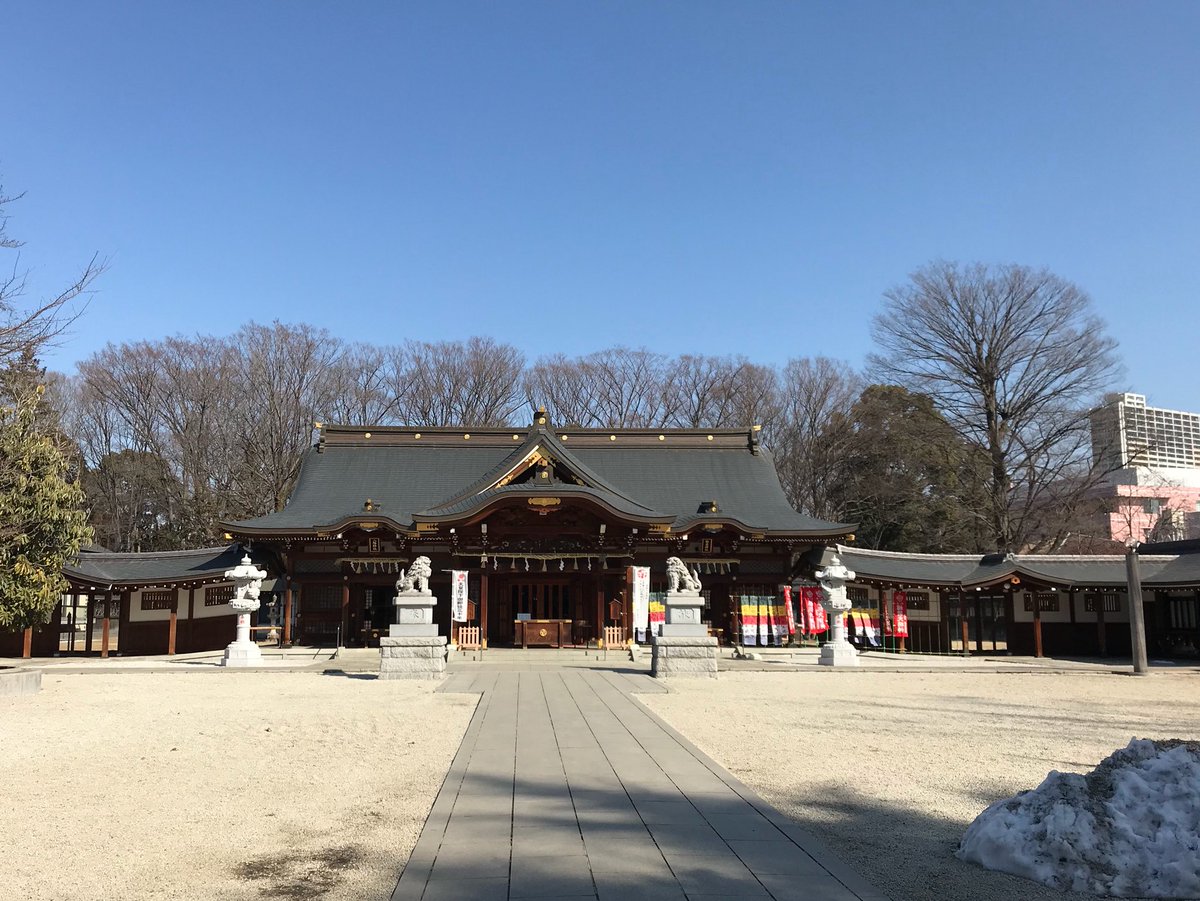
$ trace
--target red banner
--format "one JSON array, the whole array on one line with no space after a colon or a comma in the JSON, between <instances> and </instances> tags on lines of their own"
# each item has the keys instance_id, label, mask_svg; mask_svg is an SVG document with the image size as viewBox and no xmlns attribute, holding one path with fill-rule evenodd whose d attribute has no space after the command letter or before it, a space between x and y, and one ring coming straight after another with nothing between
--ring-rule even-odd
<instances>
[{"instance_id":1,"label":"red banner","mask_svg":"<svg viewBox=\"0 0 1200 901\"><path fill-rule=\"evenodd\" d=\"M796 623L795 614L792 603L792 592L790 586L783 586L783 600L786 611L788 635L794 635L796 631Z\"/></svg>"},{"instance_id":2,"label":"red banner","mask_svg":"<svg viewBox=\"0 0 1200 901\"><path fill-rule=\"evenodd\" d=\"M820 604L820 588L815 586L806 586L799 589L800 597L800 607L802 614L804 630L806 634L818 634L826 632L829 628L825 610Z\"/></svg>"},{"instance_id":3,"label":"red banner","mask_svg":"<svg viewBox=\"0 0 1200 901\"><path fill-rule=\"evenodd\" d=\"M902 591L894 591L892 597L890 615L886 617L888 628L887 634L894 637L907 638L909 634L907 604L906 594Z\"/></svg>"}]
</instances>

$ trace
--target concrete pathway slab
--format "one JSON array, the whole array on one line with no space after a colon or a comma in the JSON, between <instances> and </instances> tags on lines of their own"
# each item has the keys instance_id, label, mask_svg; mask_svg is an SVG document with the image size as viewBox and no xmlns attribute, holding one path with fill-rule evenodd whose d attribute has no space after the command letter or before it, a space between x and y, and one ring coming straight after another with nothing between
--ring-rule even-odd
<instances>
[{"instance_id":1,"label":"concrete pathway slab","mask_svg":"<svg viewBox=\"0 0 1200 901\"><path fill-rule=\"evenodd\" d=\"M481 692L481 699L414 851L392 895L392 901L560 899L634 901L641 899L773 899L777 901L885 901L884 896L632 697L634 692L663 691L663 686L640 672L572 667L480 667L450 676L440 690Z\"/></svg>"}]
</instances>

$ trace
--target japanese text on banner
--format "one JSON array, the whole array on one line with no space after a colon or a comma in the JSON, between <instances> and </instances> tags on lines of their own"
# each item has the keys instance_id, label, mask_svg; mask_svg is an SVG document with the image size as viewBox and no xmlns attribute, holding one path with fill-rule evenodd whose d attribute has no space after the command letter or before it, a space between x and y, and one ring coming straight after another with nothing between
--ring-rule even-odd
<instances>
[{"instance_id":1,"label":"japanese text on banner","mask_svg":"<svg viewBox=\"0 0 1200 901\"><path fill-rule=\"evenodd\" d=\"M640 643L647 641L647 633L649 625L650 579L650 567L630 567L630 576L632 596L631 602L632 624L635 634L635 640Z\"/></svg>"},{"instance_id":2,"label":"japanese text on banner","mask_svg":"<svg viewBox=\"0 0 1200 901\"><path fill-rule=\"evenodd\" d=\"M453 570L452 575L451 610L453 622L466 622L468 606L468 571Z\"/></svg>"}]
</instances>

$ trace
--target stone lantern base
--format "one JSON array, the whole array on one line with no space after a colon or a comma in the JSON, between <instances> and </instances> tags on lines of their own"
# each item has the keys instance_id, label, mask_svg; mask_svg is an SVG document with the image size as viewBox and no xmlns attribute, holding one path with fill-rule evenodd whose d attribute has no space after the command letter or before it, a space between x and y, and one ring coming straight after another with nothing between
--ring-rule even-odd
<instances>
[{"instance_id":1,"label":"stone lantern base","mask_svg":"<svg viewBox=\"0 0 1200 901\"><path fill-rule=\"evenodd\" d=\"M390 636L380 638L380 679L436 679L444 676L446 667L446 636Z\"/></svg>"},{"instance_id":2,"label":"stone lantern base","mask_svg":"<svg viewBox=\"0 0 1200 901\"><path fill-rule=\"evenodd\" d=\"M252 642L242 643L236 641L229 644L224 651L222 665L229 667L248 667L261 666L263 659L261 652L258 646Z\"/></svg>"},{"instance_id":3,"label":"stone lantern base","mask_svg":"<svg viewBox=\"0 0 1200 901\"><path fill-rule=\"evenodd\" d=\"M843 637L842 641L829 641L821 647L818 663L823 666L844 667L859 667L858 651L847 641Z\"/></svg>"},{"instance_id":4,"label":"stone lantern base","mask_svg":"<svg viewBox=\"0 0 1200 901\"><path fill-rule=\"evenodd\" d=\"M262 654L257 644L250 639L249 624L250 614L246 612L238 612L236 639L226 647L221 665L228 667L253 667L262 665Z\"/></svg>"}]
</instances>

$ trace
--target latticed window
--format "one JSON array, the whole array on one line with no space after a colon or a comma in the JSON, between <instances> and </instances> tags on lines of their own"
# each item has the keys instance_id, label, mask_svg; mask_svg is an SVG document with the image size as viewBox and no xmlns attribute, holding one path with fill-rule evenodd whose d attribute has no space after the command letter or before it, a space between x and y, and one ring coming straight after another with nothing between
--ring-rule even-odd
<instances>
[{"instance_id":1,"label":"latticed window","mask_svg":"<svg viewBox=\"0 0 1200 901\"><path fill-rule=\"evenodd\" d=\"M175 591L142 591L140 598L140 606L142 610L168 610L172 609L175 599Z\"/></svg>"},{"instance_id":2,"label":"latticed window","mask_svg":"<svg viewBox=\"0 0 1200 901\"><path fill-rule=\"evenodd\" d=\"M848 599L854 607L860 608L870 606L870 594L867 588L859 586L848 586L846 590Z\"/></svg>"},{"instance_id":3,"label":"latticed window","mask_svg":"<svg viewBox=\"0 0 1200 901\"><path fill-rule=\"evenodd\" d=\"M332 610L341 608L342 593L341 587L337 585L305 585L303 591L303 604L305 609L310 611L321 610Z\"/></svg>"},{"instance_id":4,"label":"latticed window","mask_svg":"<svg viewBox=\"0 0 1200 901\"><path fill-rule=\"evenodd\" d=\"M1086 612L1096 612L1100 603L1103 602L1103 612L1119 612L1121 608L1119 595L1116 593L1107 592L1105 593L1091 593L1085 594L1084 601L1084 608Z\"/></svg>"},{"instance_id":5,"label":"latticed window","mask_svg":"<svg viewBox=\"0 0 1200 901\"><path fill-rule=\"evenodd\" d=\"M1053 592L1027 593L1024 596L1024 608L1026 612L1031 612L1035 609L1034 604L1036 600L1038 610L1042 612L1058 612L1060 608L1059 594Z\"/></svg>"},{"instance_id":6,"label":"latticed window","mask_svg":"<svg viewBox=\"0 0 1200 901\"><path fill-rule=\"evenodd\" d=\"M929 592L923 591L909 591L905 593L908 610L930 610L930 601Z\"/></svg>"},{"instance_id":7,"label":"latticed window","mask_svg":"<svg viewBox=\"0 0 1200 901\"><path fill-rule=\"evenodd\" d=\"M234 586L229 585L206 587L204 593L204 604L206 607L217 606L227 604L233 599L235 590Z\"/></svg>"}]
</instances>

